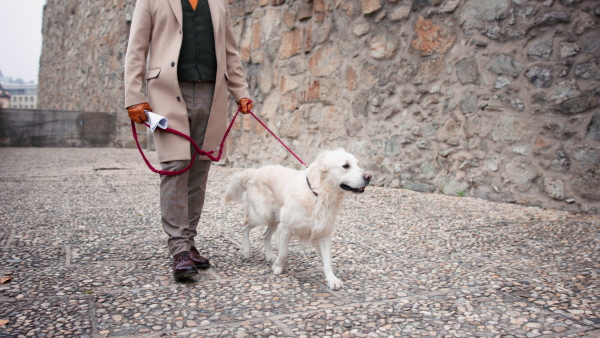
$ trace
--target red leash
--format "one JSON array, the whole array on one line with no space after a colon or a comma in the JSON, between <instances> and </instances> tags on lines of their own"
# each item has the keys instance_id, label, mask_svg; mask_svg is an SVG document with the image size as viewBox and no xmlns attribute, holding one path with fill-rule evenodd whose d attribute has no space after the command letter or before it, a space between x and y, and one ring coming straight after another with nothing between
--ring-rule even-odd
<instances>
[{"instance_id":1,"label":"red leash","mask_svg":"<svg viewBox=\"0 0 600 338\"><path fill-rule=\"evenodd\" d=\"M219 146L216 150L208 151L201 150L199 147L191 137L176 130L170 128L166 128L163 130L182 137L189 141L195 149L195 153L193 154L189 165L184 169L177 171L156 170L147 159L140 145L137 134L135 122L131 121L133 136L138 149L146 164L150 170L161 175L173 176L181 174L189 170L192 166L198 154L199 155L203 155L216 162L220 160L222 153L225 141L237 117L241 110L240 106L230 123ZM283 141L274 134L253 112L249 111L250 114L273 136L278 140L280 144L294 156L302 165L307 166L290 148L283 143ZM212 155L218 150L218 154L216 157ZM147 123L143 124L149 127Z\"/></svg>"}]
</instances>

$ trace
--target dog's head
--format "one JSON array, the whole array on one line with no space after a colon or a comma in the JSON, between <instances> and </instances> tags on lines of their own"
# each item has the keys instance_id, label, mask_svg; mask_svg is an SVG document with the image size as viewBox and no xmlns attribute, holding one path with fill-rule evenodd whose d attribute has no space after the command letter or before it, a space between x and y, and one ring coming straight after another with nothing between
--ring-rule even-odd
<instances>
[{"instance_id":1,"label":"dog's head","mask_svg":"<svg viewBox=\"0 0 600 338\"><path fill-rule=\"evenodd\" d=\"M358 166L358 160L351 154L341 149L322 152L309 167L307 171L308 178L313 185L315 190L323 192L333 192L338 189L355 193L363 193L365 189L369 184L372 177Z\"/></svg>"}]
</instances>

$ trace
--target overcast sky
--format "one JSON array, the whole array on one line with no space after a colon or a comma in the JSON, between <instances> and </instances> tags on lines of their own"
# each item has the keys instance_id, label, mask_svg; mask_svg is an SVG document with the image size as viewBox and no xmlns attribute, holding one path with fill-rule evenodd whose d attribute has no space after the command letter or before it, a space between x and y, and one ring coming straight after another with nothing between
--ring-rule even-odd
<instances>
[{"instance_id":1,"label":"overcast sky","mask_svg":"<svg viewBox=\"0 0 600 338\"><path fill-rule=\"evenodd\" d=\"M0 0L0 69L5 77L20 78L27 82L31 81L38 82L38 73L42 42L42 37L41 33L43 9L46 0Z\"/></svg>"}]
</instances>

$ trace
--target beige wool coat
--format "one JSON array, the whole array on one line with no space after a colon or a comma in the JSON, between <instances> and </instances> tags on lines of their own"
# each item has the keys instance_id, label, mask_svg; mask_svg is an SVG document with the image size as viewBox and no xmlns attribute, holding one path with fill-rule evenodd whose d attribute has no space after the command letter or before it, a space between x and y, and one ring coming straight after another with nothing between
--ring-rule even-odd
<instances>
[{"instance_id":1,"label":"beige wool coat","mask_svg":"<svg viewBox=\"0 0 600 338\"><path fill-rule=\"evenodd\" d=\"M181 0L137 0L132 21L125 62L125 107L148 101L154 112L167 118L169 127L189 135L190 131L186 107L178 84L177 66L182 40L182 11ZM228 92L237 100L249 97L247 81L240 61L229 12L228 0L208 0L215 37L217 67L214 98L203 144L199 144L202 150L207 151L215 150L219 145L227 128L227 114ZM157 129L153 133L159 162L190 159L190 143L183 138ZM146 81L146 94L142 91Z\"/></svg>"}]
</instances>

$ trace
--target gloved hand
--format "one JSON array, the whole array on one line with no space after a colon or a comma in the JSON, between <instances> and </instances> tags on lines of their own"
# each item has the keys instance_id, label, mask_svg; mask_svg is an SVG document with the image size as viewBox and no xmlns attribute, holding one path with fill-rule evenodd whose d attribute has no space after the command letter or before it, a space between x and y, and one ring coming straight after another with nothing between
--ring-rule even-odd
<instances>
[{"instance_id":1,"label":"gloved hand","mask_svg":"<svg viewBox=\"0 0 600 338\"><path fill-rule=\"evenodd\" d=\"M251 111L252 107L252 100L251 100L248 98L243 98L238 102L238 106L243 114L247 114Z\"/></svg>"},{"instance_id":2,"label":"gloved hand","mask_svg":"<svg viewBox=\"0 0 600 338\"><path fill-rule=\"evenodd\" d=\"M145 110L150 111L152 111L151 106L146 102L135 105L126 108L131 121L138 123L143 123L147 121L147 117L145 111Z\"/></svg>"}]
</instances>

